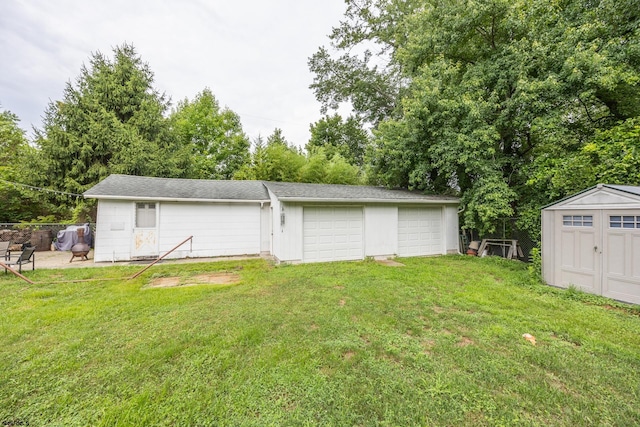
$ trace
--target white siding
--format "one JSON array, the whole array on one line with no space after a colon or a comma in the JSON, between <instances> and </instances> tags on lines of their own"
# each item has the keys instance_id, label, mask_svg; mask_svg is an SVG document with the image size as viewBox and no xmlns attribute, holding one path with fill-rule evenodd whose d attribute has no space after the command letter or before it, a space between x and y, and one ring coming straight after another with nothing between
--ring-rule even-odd
<instances>
[{"instance_id":1,"label":"white siding","mask_svg":"<svg viewBox=\"0 0 640 427\"><path fill-rule=\"evenodd\" d=\"M278 260L289 262L301 262L303 257L303 252L302 245L303 239L302 235L303 231L303 208L300 204L279 202L271 204L274 206L272 215L273 223L273 254Z\"/></svg>"},{"instance_id":2,"label":"white siding","mask_svg":"<svg viewBox=\"0 0 640 427\"><path fill-rule=\"evenodd\" d=\"M270 199L270 215L271 237L271 253L277 260L284 260L281 248L282 246L283 235L280 225L280 215L281 203L270 190L268 192Z\"/></svg>"},{"instance_id":3,"label":"white siding","mask_svg":"<svg viewBox=\"0 0 640 427\"><path fill-rule=\"evenodd\" d=\"M364 210L365 232L365 256L392 256L398 253L398 206L378 205L365 206Z\"/></svg>"},{"instance_id":4,"label":"white siding","mask_svg":"<svg viewBox=\"0 0 640 427\"><path fill-rule=\"evenodd\" d=\"M444 222L443 226L445 239L445 253L450 254L456 254L460 253L459 230L459 222L458 205L454 206L444 206Z\"/></svg>"},{"instance_id":5,"label":"white siding","mask_svg":"<svg viewBox=\"0 0 640 427\"><path fill-rule=\"evenodd\" d=\"M160 254L164 254L186 238L193 235L192 247L187 243L168 256L170 258L229 256L234 255L259 254L261 250L261 213L259 204L227 203L179 203L161 203L159 226L159 244Z\"/></svg>"},{"instance_id":6,"label":"white siding","mask_svg":"<svg viewBox=\"0 0 640 427\"><path fill-rule=\"evenodd\" d=\"M270 254L271 252L272 224L271 219L271 210L270 203L264 203L261 207L261 252Z\"/></svg>"},{"instance_id":7,"label":"white siding","mask_svg":"<svg viewBox=\"0 0 640 427\"><path fill-rule=\"evenodd\" d=\"M94 262L121 261L132 259L130 255L132 243L132 236L134 216L134 203L130 201L101 200L98 202L94 256Z\"/></svg>"},{"instance_id":8,"label":"white siding","mask_svg":"<svg viewBox=\"0 0 640 427\"><path fill-rule=\"evenodd\" d=\"M364 246L361 255L355 259L360 259L364 256L392 256L399 253L399 223L398 210L405 208L422 212L432 220L428 229L422 231L428 233L431 239L428 243L428 248L414 254L417 255L426 255L450 253L458 253L458 221L457 206L407 205L399 208L398 205L380 204L363 204L359 206L345 205L341 207L354 207L361 212L363 233L362 242ZM281 202L275 196L271 195L273 237L272 242L272 254L281 261L290 262L308 262L309 258L303 256L305 240L304 231L305 216L304 210L308 208L326 208L340 207L340 205L326 206L317 204L309 205L294 203ZM284 224L281 223L281 218L284 213ZM354 259L355 255L349 258Z\"/></svg>"}]
</instances>

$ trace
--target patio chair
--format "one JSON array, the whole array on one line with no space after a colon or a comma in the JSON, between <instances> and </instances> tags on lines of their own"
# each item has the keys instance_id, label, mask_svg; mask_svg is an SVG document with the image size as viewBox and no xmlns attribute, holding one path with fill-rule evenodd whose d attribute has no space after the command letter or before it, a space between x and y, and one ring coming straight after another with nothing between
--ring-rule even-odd
<instances>
[{"instance_id":1,"label":"patio chair","mask_svg":"<svg viewBox=\"0 0 640 427\"><path fill-rule=\"evenodd\" d=\"M22 252L18 258L14 261L6 261L5 263L7 266L18 265L19 273L21 273L22 265L32 263L32 270L35 270L35 247L26 247ZM5 267L5 274L7 273L7 269Z\"/></svg>"},{"instance_id":2,"label":"patio chair","mask_svg":"<svg viewBox=\"0 0 640 427\"><path fill-rule=\"evenodd\" d=\"M9 241L3 242L5 241L1 242L0 243L0 257L6 261L8 261L10 257L9 247L10 247L11 242Z\"/></svg>"}]
</instances>

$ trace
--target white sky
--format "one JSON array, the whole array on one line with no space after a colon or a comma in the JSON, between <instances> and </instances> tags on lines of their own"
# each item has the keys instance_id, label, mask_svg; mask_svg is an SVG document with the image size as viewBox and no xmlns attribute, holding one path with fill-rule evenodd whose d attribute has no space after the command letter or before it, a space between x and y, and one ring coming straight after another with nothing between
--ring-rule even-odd
<instances>
[{"instance_id":1,"label":"white sky","mask_svg":"<svg viewBox=\"0 0 640 427\"><path fill-rule=\"evenodd\" d=\"M186 97L191 99L206 87L210 88L222 106L226 106L240 115L244 131L252 140L260 134L266 139L276 127L281 128L287 141L303 147L309 139L309 125L321 118L320 107L309 87L313 78L306 61L322 45L329 46L327 36L342 17L345 7L344 0L18 0L0 0L0 107L15 113L21 119L20 126L26 130L42 127L42 116L50 100L60 100L65 83L76 79L83 63L88 64L91 53L99 51L112 58L112 48L126 42L133 45L155 75L154 87L170 96L174 105Z\"/></svg>"}]
</instances>

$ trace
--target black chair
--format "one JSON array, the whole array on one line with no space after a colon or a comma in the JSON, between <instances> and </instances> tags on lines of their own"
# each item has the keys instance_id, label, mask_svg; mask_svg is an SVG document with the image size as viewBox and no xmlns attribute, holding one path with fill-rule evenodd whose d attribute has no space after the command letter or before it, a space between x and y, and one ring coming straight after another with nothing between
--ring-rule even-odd
<instances>
[{"instance_id":1,"label":"black chair","mask_svg":"<svg viewBox=\"0 0 640 427\"><path fill-rule=\"evenodd\" d=\"M2 241L4 242L0 242L0 257L4 259L2 260L8 261L10 258L10 253L9 248L12 242L8 241Z\"/></svg>"},{"instance_id":2,"label":"black chair","mask_svg":"<svg viewBox=\"0 0 640 427\"><path fill-rule=\"evenodd\" d=\"M4 263L9 266L17 265L19 269L19 273L21 273L22 265L32 263L32 270L35 270L35 253L36 247L26 247L22 252L18 258L14 261L8 261ZM5 267L5 274L7 273L7 269Z\"/></svg>"}]
</instances>

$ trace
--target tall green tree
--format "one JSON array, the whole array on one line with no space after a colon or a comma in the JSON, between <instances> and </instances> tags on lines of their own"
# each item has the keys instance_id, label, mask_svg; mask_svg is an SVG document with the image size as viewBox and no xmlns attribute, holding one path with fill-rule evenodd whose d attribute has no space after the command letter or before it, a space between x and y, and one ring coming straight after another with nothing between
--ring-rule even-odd
<instances>
[{"instance_id":1,"label":"tall green tree","mask_svg":"<svg viewBox=\"0 0 640 427\"><path fill-rule=\"evenodd\" d=\"M559 194L569 194L577 192L587 187L602 183L640 186L640 116L627 120L609 129L597 132L594 139L582 146L580 150L567 157L557 159L555 167L541 170L541 174L548 173L551 182Z\"/></svg>"},{"instance_id":2,"label":"tall green tree","mask_svg":"<svg viewBox=\"0 0 640 427\"><path fill-rule=\"evenodd\" d=\"M46 193L35 191L21 185L25 183L26 179L30 173L29 169L24 164L24 159L31 155L34 149L29 146L25 133L19 126L19 120L17 116L8 110L2 110L0 114L0 222L14 222L27 221L50 213L55 210L49 201Z\"/></svg>"},{"instance_id":3,"label":"tall green tree","mask_svg":"<svg viewBox=\"0 0 640 427\"><path fill-rule=\"evenodd\" d=\"M308 152L306 156L296 147L289 144L280 129L275 129L273 134L269 136L266 145L260 136L254 142L254 147L251 157L251 161L242 166L234 175L234 179L291 182L346 184L359 185L362 180L360 168L351 164L339 154L333 154L330 159L325 153L324 147L316 147L312 152Z\"/></svg>"},{"instance_id":4,"label":"tall green tree","mask_svg":"<svg viewBox=\"0 0 640 427\"><path fill-rule=\"evenodd\" d=\"M298 182L300 170L305 163L305 158L296 147L290 145L284 136L281 129L276 128L272 134L268 137L266 146L260 136L256 141L254 151L251 157L251 162L242 167L234 176L235 179L246 179L287 182Z\"/></svg>"},{"instance_id":5,"label":"tall green tree","mask_svg":"<svg viewBox=\"0 0 640 427\"><path fill-rule=\"evenodd\" d=\"M24 131L19 126L19 118L14 114L8 110L0 111L0 165L4 166L8 166L19 160L21 152L27 145L27 142Z\"/></svg>"},{"instance_id":6,"label":"tall green tree","mask_svg":"<svg viewBox=\"0 0 640 427\"><path fill-rule=\"evenodd\" d=\"M171 115L172 126L180 142L184 145L192 148L194 154L192 178L204 179L230 179L241 166L249 160L249 151L250 143L248 138L243 132L239 116L228 108L221 108L211 90L207 88L197 95L193 101L186 99L179 103Z\"/></svg>"},{"instance_id":7,"label":"tall green tree","mask_svg":"<svg viewBox=\"0 0 640 427\"><path fill-rule=\"evenodd\" d=\"M407 36L411 30L407 25L406 18L422 8L425 2L421 0L346 0L346 9L344 18L332 31L330 35L331 48L321 47L308 61L309 69L315 74L311 87L321 104L321 110L323 114L346 103L350 105L357 116L367 122L376 125L382 121L397 116L398 109L407 86L407 76L403 73L402 64L394 58L396 51L406 43ZM337 52L337 57L331 53Z\"/></svg>"},{"instance_id":8,"label":"tall green tree","mask_svg":"<svg viewBox=\"0 0 640 427\"><path fill-rule=\"evenodd\" d=\"M168 119L164 115L167 111L169 103L164 94L159 93L153 86L153 73L136 52L133 46L127 44L114 48L112 60L100 53L92 54L88 66L82 66L80 74L73 83L67 83L62 100L51 102L45 114L42 130L38 131L36 139L42 168L38 177L39 182L67 192L81 193L112 173L169 177L190 176L190 154L171 131Z\"/></svg>"},{"instance_id":9,"label":"tall green tree","mask_svg":"<svg viewBox=\"0 0 640 427\"><path fill-rule=\"evenodd\" d=\"M328 158L323 147L319 147L308 154L305 164L300 168L299 173L298 181L302 182L357 185L362 183L361 172L359 167L348 162L344 157L337 153Z\"/></svg>"},{"instance_id":10,"label":"tall green tree","mask_svg":"<svg viewBox=\"0 0 640 427\"><path fill-rule=\"evenodd\" d=\"M327 157L331 158L337 153L353 165L363 166L364 162L365 153L369 143L369 136L358 119L354 117L350 117L344 120L340 115L336 114L332 116L327 116L310 126L311 137L306 147L308 152L312 152L317 148L322 147Z\"/></svg>"},{"instance_id":11,"label":"tall green tree","mask_svg":"<svg viewBox=\"0 0 640 427\"><path fill-rule=\"evenodd\" d=\"M353 106L374 124L373 172L381 183L433 192L461 194L464 208L464 225L486 231L493 229L498 219L537 209L560 191L548 175L538 173L541 168L553 168L559 159L581 151L597 134L640 114L640 36L640 14L637 1L514 0L444 2L433 0L349 0L346 18L331 36L335 49L349 52L364 44L378 46L392 73L376 73L387 82L378 88L399 88L385 92L396 99L383 118L379 117L378 96L367 84L346 87L335 71L349 62L342 57L332 59L334 67L322 68L311 62L317 98L328 108L335 107L335 102L363 97L370 100ZM321 49L315 59L322 58L326 52ZM532 180L536 175L549 178Z\"/></svg>"},{"instance_id":12,"label":"tall green tree","mask_svg":"<svg viewBox=\"0 0 640 427\"><path fill-rule=\"evenodd\" d=\"M262 167L257 170L262 172L256 176L256 179L272 181L291 182L298 182L300 170L305 163L305 157L301 154L299 149L288 142L285 138L281 129L276 128L272 134L267 139L267 143L263 155L264 162Z\"/></svg>"}]
</instances>

